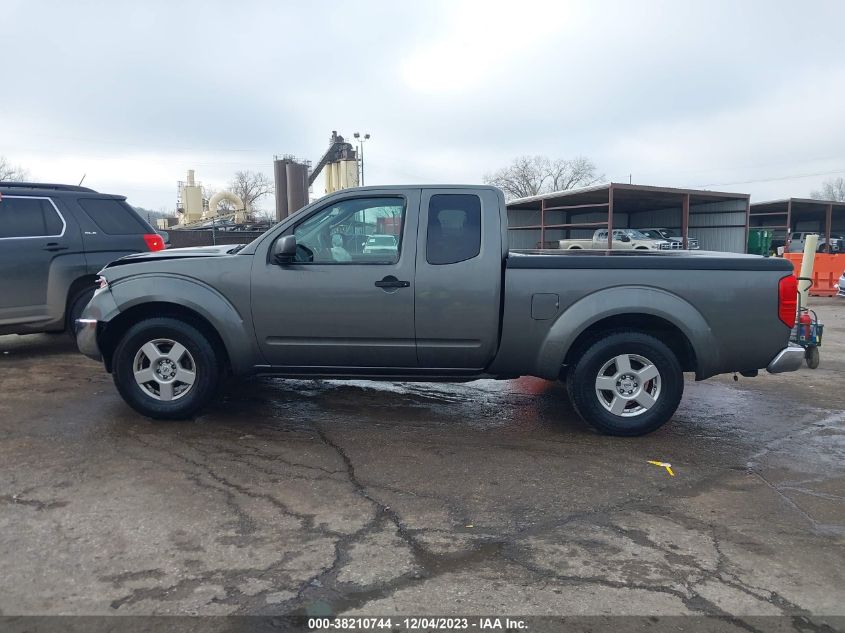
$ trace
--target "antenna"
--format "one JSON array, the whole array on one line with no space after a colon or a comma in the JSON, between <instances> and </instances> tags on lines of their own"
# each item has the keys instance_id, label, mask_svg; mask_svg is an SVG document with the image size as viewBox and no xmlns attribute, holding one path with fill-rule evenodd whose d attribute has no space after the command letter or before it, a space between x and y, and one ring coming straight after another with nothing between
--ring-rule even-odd
<instances>
[{"instance_id":1,"label":"antenna","mask_svg":"<svg viewBox=\"0 0 845 633\"><path fill-rule=\"evenodd\" d=\"M78 184L78 186L81 186L82 182L84 181L86 176L87 176L87 173L84 173Z\"/></svg>"}]
</instances>

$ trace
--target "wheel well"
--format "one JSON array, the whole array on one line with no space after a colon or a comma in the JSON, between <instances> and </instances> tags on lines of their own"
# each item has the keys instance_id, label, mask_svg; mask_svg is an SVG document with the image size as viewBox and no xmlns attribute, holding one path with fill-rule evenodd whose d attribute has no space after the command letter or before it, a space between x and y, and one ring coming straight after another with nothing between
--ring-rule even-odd
<instances>
[{"instance_id":1,"label":"wheel well","mask_svg":"<svg viewBox=\"0 0 845 633\"><path fill-rule=\"evenodd\" d=\"M73 302L81 291L89 287L92 288L95 286L97 275L86 275L76 279L71 284L66 295L65 316L65 322L69 318L70 310Z\"/></svg>"},{"instance_id":2,"label":"wheel well","mask_svg":"<svg viewBox=\"0 0 845 633\"><path fill-rule=\"evenodd\" d=\"M569 348L564 361L564 365L571 365L591 345L597 340L612 331L625 330L634 330L655 336L669 347L677 357L683 371L692 372L696 371L697 363L694 349L685 334L676 326L663 318L648 314L633 313L617 315L605 318L593 324L581 333Z\"/></svg>"},{"instance_id":3,"label":"wheel well","mask_svg":"<svg viewBox=\"0 0 845 633\"><path fill-rule=\"evenodd\" d=\"M151 302L137 305L121 313L104 325L98 334L98 346L102 355L107 371L112 372L112 360L113 354L119 342L130 327L143 319L157 317L167 317L180 320L196 328L207 337L222 365L228 369L230 365L228 354L224 343L218 332L208 320L197 312L189 308L176 304L165 302Z\"/></svg>"}]
</instances>

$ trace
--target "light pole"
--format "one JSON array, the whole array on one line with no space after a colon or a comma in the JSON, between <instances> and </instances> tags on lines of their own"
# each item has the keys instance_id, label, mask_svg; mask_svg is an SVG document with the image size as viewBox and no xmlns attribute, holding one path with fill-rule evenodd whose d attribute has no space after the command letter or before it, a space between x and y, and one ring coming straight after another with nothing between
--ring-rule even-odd
<instances>
[{"instance_id":1,"label":"light pole","mask_svg":"<svg viewBox=\"0 0 845 633\"><path fill-rule=\"evenodd\" d=\"M364 187L364 157L363 146L364 142L370 138L370 134L366 133L362 136L359 132L355 132L354 137L357 141L360 158L360 185Z\"/></svg>"}]
</instances>

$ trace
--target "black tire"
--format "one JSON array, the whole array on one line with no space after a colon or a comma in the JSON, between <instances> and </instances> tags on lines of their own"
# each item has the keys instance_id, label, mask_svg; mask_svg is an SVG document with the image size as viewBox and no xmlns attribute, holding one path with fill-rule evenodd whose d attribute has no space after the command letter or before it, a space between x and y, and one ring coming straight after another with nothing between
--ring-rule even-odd
<instances>
[{"instance_id":1,"label":"black tire","mask_svg":"<svg viewBox=\"0 0 845 633\"><path fill-rule=\"evenodd\" d=\"M638 436L652 432L670 420L679 405L684 389L683 373L677 358L670 348L653 336L637 331L617 331L606 334L587 348L567 374L567 385L573 406L582 419L602 433L619 436ZM630 372L620 371L614 359L627 355ZM619 403L625 406L618 415L609 409ZM658 373L656 377L643 379L638 375L641 370L646 377L653 373L652 365ZM614 389L602 390L597 384L600 380L605 384L611 385ZM654 395L650 404L646 397ZM647 404L642 406L635 396ZM649 364L641 363L639 359L647 360Z\"/></svg>"},{"instance_id":2,"label":"black tire","mask_svg":"<svg viewBox=\"0 0 845 633\"><path fill-rule=\"evenodd\" d=\"M116 347L113 358L113 379L120 394L131 407L143 415L155 419L189 419L213 398L221 378L221 363L207 338L193 326L174 318L152 318L140 322L129 328ZM166 364L164 370L174 372L165 382L171 386L152 380L142 385L135 378L135 371L138 367L139 359L143 369L151 371L155 369L154 363L147 354L141 354L145 344L154 343L156 351L168 350L168 344L162 341L174 342L185 348L187 355L182 352L179 358L171 359L167 356L158 356L159 361ZM181 375L188 376L192 371L193 377L190 386L178 379ZM169 347L170 352L174 350L174 345Z\"/></svg>"},{"instance_id":3,"label":"black tire","mask_svg":"<svg viewBox=\"0 0 845 633\"><path fill-rule=\"evenodd\" d=\"M71 300L68 305L68 309L66 317L66 330L75 343L76 333L76 329L75 324L77 319L80 318L83 311L92 298L96 289L93 285L78 292Z\"/></svg>"},{"instance_id":4,"label":"black tire","mask_svg":"<svg viewBox=\"0 0 845 633\"><path fill-rule=\"evenodd\" d=\"M805 351L805 360L808 367L812 369L818 369L820 362L820 355L819 350L817 346L809 346Z\"/></svg>"}]
</instances>

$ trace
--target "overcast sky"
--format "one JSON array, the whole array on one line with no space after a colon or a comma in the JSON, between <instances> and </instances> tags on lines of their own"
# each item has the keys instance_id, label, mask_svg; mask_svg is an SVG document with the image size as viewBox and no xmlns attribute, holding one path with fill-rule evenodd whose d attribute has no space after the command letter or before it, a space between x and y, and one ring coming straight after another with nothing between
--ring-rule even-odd
<instances>
[{"instance_id":1,"label":"overcast sky","mask_svg":"<svg viewBox=\"0 0 845 633\"><path fill-rule=\"evenodd\" d=\"M827 178L845 175L845 1L560 2L509 1L321 2L113 2L0 0L3 27L0 33L0 155L29 169L33 179L87 184L99 190L127 195L131 203L150 208L175 207L176 184L190 167L204 183L221 188L238 168L271 172L273 154L292 154L317 162L334 128L349 138L355 130L372 134L365 149L367 183L480 182L482 175L521 154L592 158L609 180L656 185L698 187L751 193L754 199L807 195Z\"/></svg>"}]
</instances>

